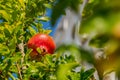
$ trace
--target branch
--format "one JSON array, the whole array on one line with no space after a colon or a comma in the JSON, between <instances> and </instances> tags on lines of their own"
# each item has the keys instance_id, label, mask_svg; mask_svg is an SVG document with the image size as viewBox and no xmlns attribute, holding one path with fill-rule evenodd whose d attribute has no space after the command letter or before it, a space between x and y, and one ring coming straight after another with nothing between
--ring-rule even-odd
<instances>
[{"instance_id":1,"label":"branch","mask_svg":"<svg viewBox=\"0 0 120 80\"><path fill-rule=\"evenodd\" d=\"M19 45L18 43L18 47L21 53L22 53L21 64L24 62L25 53L24 52L24 47L23 40Z\"/></svg>"},{"instance_id":2,"label":"branch","mask_svg":"<svg viewBox=\"0 0 120 80\"><path fill-rule=\"evenodd\" d=\"M24 44L22 39L22 41L19 45L18 43L18 47L21 53L22 53L21 64L22 65L23 64L25 55L24 50ZM17 62L17 66L16 64L18 71L18 73L20 77L20 80L22 80L22 76L21 72L20 67ZM21 69L22 69L22 68L21 67Z\"/></svg>"}]
</instances>

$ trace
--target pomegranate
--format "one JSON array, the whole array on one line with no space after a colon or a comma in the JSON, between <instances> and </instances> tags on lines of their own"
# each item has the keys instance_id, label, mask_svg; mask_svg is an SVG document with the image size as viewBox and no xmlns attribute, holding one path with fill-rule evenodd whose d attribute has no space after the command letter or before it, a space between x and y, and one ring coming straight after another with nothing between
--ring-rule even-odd
<instances>
[{"instance_id":1,"label":"pomegranate","mask_svg":"<svg viewBox=\"0 0 120 80\"><path fill-rule=\"evenodd\" d=\"M56 46L54 41L52 37L47 34L37 33L39 34L37 34L30 38L27 45L29 49L30 48L33 49L31 53L30 52L30 57L33 59L37 59L46 54L53 54L55 50ZM40 53L38 52L37 48L39 48L41 50Z\"/></svg>"}]
</instances>

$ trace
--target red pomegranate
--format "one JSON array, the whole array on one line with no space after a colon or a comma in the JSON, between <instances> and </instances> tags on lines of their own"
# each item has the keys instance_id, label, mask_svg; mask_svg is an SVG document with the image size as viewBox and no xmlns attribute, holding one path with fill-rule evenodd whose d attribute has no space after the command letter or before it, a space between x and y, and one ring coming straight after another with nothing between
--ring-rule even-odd
<instances>
[{"instance_id":1,"label":"red pomegranate","mask_svg":"<svg viewBox=\"0 0 120 80\"><path fill-rule=\"evenodd\" d=\"M43 34L39 33L30 38L27 45L29 49L30 48L34 50L30 53L30 57L33 59L39 58L41 55L49 54L53 54L55 50L56 46L54 41L52 37L47 34ZM37 50L37 48L40 48L41 52L40 54Z\"/></svg>"}]
</instances>

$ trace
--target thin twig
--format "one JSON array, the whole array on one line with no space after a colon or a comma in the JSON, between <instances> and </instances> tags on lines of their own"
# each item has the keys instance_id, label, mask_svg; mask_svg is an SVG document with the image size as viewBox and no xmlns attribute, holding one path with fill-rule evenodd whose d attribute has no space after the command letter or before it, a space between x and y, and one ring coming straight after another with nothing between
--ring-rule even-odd
<instances>
[{"instance_id":1,"label":"thin twig","mask_svg":"<svg viewBox=\"0 0 120 80\"><path fill-rule=\"evenodd\" d=\"M21 80L22 80L22 76L21 72L20 67L17 62L16 65L18 72L20 79Z\"/></svg>"},{"instance_id":2,"label":"thin twig","mask_svg":"<svg viewBox=\"0 0 120 80\"><path fill-rule=\"evenodd\" d=\"M18 47L22 55L21 62L21 66L24 62L24 58L25 56L24 49L24 45L23 40L19 45L18 43ZM16 67L17 66L18 71L20 78L20 80L22 80L22 76L21 71L22 67L21 69L20 67L17 63Z\"/></svg>"}]
</instances>

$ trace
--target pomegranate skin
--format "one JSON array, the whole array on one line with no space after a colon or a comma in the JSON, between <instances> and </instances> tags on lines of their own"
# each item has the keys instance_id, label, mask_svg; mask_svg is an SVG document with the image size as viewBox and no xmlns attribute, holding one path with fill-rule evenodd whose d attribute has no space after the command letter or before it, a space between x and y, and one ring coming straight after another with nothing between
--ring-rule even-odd
<instances>
[{"instance_id":1,"label":"pomegranate skin","mask_svg":"<svg viewBox=\"0 0 120 80\"><path fill-rule=\"evenodd\" d=\"M54 41L52 37L46 34L43 34L39 33L30 38L27 45L29 49L30 48L34 50L30 53L30 56L35 58L35 56L36 58L39 54L36 49L39 48L43 51L41 53L42 55L47 54L53 54L55 50L56 46Z\"/></svg>"}]
</instances>

